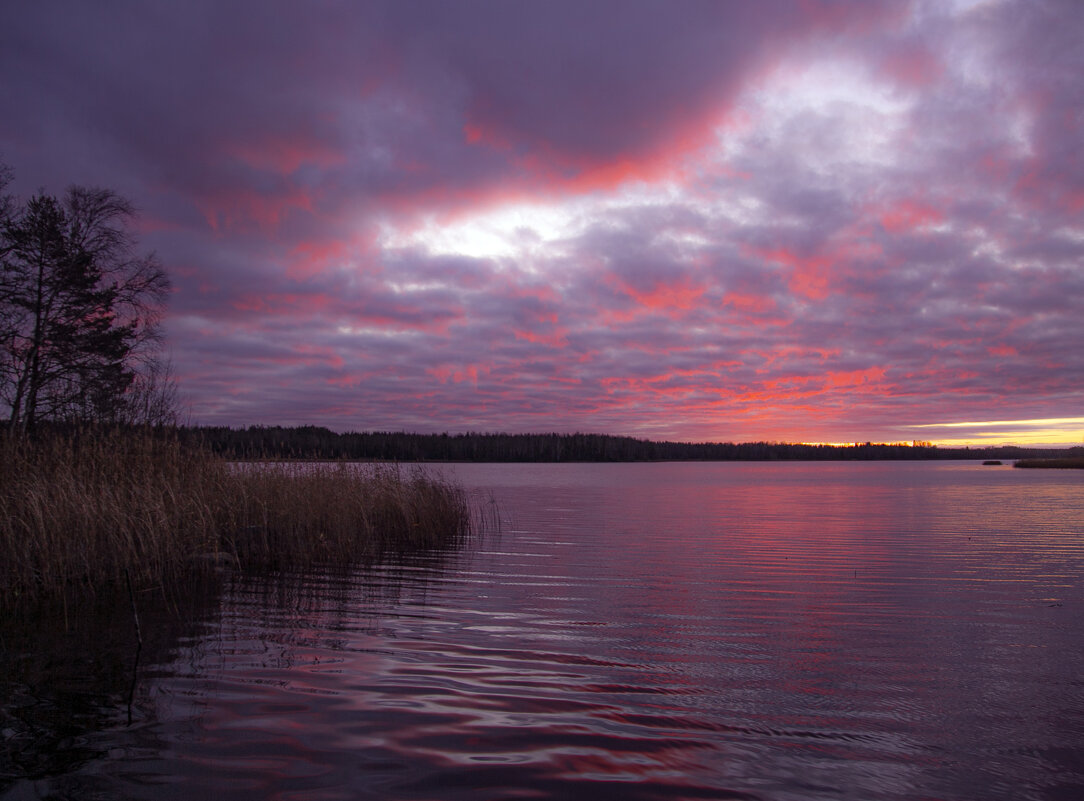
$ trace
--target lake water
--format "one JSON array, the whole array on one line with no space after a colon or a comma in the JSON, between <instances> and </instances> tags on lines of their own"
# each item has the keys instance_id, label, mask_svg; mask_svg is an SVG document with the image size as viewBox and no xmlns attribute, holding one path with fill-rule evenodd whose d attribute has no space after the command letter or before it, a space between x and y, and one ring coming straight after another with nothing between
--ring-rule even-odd
<instances>
[{"instance_id":1,"label":"lake water","mask_svg":"<svg viewBox=\"0 0 1084 801\"><path fill-rule=\"evenodd\" d=\"M706 463L450 466L441 471L498 506L502 525L454 553L420 554L368 569L229 580L215 599L144 657L137 674L130 726L125 717L126 658L114 657L107 689L75 695L95 710L65 735L42 738L40 748L68 754L63 760L27 759L25 742L16 750L27 775L0 780L0 798L309 799L1081 799L1084 792L1084 471L1019 470L961 462L871 463ZM9 720L61 713L71 701L42 678L17 685ZM3 730L9 744L29 736L13 723ZM104 669L83 646L84 672Z\"/></svg>"}]
</instances>

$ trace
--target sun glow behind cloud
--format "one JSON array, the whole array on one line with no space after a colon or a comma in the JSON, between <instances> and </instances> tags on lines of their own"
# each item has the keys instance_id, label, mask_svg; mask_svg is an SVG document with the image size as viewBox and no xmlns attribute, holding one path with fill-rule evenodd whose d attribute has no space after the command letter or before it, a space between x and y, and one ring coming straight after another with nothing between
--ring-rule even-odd
<instances>
[{"instance_id":1,"label":"sun glow behind cloud","mask_svg":"<svg viewBox=\"0 0 1084 801\"><path fill-rule=\"evenodd\" d=\"M578 226L577 204L521 202L502 205L486 210L461 214L455 219L444 221L431 216L419 224L408 222L402 228L391 222L382 224L378 244L385 249L421 248L430 255L458 255L472 258L501 260L520 256L533 248L548 245L575 234Z\"/></svg>"},{"instance_id":2,"label":"sun glow behind cloud","mask_svg":"<svg viewBox=\"0 0 1084 801\"><path fill-rule=\"evenodd\" d=\"M634 208L640 209L660 206L680 200L686 203L681 187L668 180L652 183L631 179L613 189L580 195L572 194L545 200L508 202L459 213L449 220L430 215L420 223L408 219L398 223L387 219L381 224L378 245L387 250L419 248L431 256L455 256L511 262L529 268L532 256L543 252L551 256L559 254L561 243L579 237L592 222ZM690 243L708 241L694 232L690 232L683 238Z\"/></svg>"}]
</instances>

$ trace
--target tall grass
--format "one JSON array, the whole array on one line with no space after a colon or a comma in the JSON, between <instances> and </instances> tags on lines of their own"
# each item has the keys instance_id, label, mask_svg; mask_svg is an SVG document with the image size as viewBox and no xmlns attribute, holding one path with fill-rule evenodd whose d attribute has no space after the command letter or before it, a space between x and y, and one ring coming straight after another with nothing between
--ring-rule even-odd
<instances>
[{"instance_id":1,"label":"tall grass","mask_svg":"<svg viewBox=\"0 0 1084 801\"><path fill-rule=\"evenodd\" d=\"M1014 463L1014 467L1023 468L1053 468L1076 469L1084 469L1084 457L1075 457L1030 459L1024 459L1018 460Z\"/></svg>"},{"instance_id":2,"label":"tall grass","mask_svg":"<svg viewBox=\"0 0 1084 801\"><path fill-rule=\"evenodd\" d=\"M454 542L470 532L472 511L461 489L417 471L404 475L397 467L348 464L230 464L203 451L161 437L93 434L36 440L0 437L0 588L6 600L85 592L129 580L143 586L176 582L210 564L224 560L242 567L295 565L315 561L348 561L370 558L389 548L431 546Z\"/></svg>"}]
</instances>

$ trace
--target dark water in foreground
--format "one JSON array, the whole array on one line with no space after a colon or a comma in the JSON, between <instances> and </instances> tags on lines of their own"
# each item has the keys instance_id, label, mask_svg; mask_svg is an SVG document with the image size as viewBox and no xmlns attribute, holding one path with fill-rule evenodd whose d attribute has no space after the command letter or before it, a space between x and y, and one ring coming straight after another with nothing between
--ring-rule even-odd
<instances>
[{"instance_id":1,"label":"dark water in foreground","mask_svg":"<svg viewBox=\"0 0 1084 801\"><path fill-rule=\"evenodd\" d=\"M504 528L456 554L424 554L376 569L228 581L221 595L146 654L137 675L132 724L126 722L126 650L92 659L93 643L79 643L70 663L41 667L14 690L2 735L28 778L0 778L0 798L281 799L715 798L792 799L1084 799L1084 471L1026 471L959 463L461 465L444 471L467 486L494 493ZM51 738L38 731L40 760L27 756L25 722L36 714L63 718L73 703L87 714ZM92 693L85 672L112 675ZM49 669L73 687L51 687Z\"/></svg>"}]
</instances>

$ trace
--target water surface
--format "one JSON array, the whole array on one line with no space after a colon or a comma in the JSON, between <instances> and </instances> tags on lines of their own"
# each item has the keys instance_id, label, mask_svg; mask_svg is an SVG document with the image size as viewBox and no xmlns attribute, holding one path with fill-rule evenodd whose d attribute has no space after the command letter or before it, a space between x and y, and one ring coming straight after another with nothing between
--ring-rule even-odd
<instances>
[{"instance_id":1,"label":"water surface","mask_svg":"<svg viewBox=\"0 0 1084 801\"><path fill-rule=\"evenodd\" d=\"M1084 793L1084 472L1026 471L967 463L877 463L457 465L443 472L498 504L503 526L455 554L420 554L371 568L230 580L216 603L140 670L131 726L114 696L115 715L67 742L84 756L60 772L9 782L5 798L462 799L532 798L963 799L1077 799Z\"/></svg>"}]
</instances>

